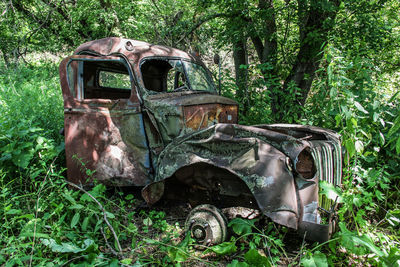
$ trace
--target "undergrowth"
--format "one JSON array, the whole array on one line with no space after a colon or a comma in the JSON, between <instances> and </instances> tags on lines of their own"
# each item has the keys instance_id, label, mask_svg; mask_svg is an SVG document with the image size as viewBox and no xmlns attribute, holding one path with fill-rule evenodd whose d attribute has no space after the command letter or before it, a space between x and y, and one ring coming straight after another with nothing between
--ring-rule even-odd
<instances>
[{"instance_id":1,"label":"undergrowth","mask_svg":"<svg viewBox=\"0 0 400 267\"><path fill-rule=\"evenodd\" d=\"M43 61L30 65L21 65L10 69L0 68L0 199L2 223L0 227L0 265L9 266L99 266L186 265L273 266L282 264L310 266L345 265L360 265L397 266L400 260L399 239L400 234L399 179L400 128L399 95L385 95L376 88L381 85L367 78L372 75L365 62L356 62L351 64L341 57L326 58L326 82L317 83L315 92L310 95L310 104L304 110L307 123L334 129L341 133L346 151L343 187L339 188L323 188L328 196L340 196L339 231L325 244L309 244L300 237L293 237L287 229L259 219L248 220L236 218L229 223L232 234L228 241L201 251L195 250L193 241L184 235L182 221L170 217L169 210L143 208L140 198L130 192L111 191L100 183L87 192L83 189L73 189L65 180L63 137L58 134L63 125L63 109L57 64ZM250 110L248 122L257 123L270 112L257 108ZM250 89L256 100L265 98L262 91ZM225 94L233 96L232 90L224 87Z\"/></svg>"}]
</instances>

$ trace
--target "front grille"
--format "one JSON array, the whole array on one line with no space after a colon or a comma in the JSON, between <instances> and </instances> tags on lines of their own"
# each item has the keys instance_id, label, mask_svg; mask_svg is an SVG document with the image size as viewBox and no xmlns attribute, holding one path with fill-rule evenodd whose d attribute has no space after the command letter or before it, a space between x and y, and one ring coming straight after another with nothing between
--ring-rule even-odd
<instances>
[{"instance_id":1,"label":"front grille","mask_svg":"<svg viewBox=\"0 0 400 267\"><path fill-rule=\"evenodd\" d=\"M317 171L316 175L320 178L318 179L337 186L341 185L342 176L342 151L340 143L335 142L331 141L311 141L313 147L311 152L316 164ZM332 205L334 201L329 199L324 195L319 195L319 206L329 211Z\"/></svg>"}]
</instances>

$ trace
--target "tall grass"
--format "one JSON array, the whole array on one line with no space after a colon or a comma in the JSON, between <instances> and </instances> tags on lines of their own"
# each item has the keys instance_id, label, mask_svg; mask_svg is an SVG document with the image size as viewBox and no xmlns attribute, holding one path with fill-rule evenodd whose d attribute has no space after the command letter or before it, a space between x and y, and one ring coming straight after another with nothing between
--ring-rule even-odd
<instances>
[{"instance_id":1,"label":"tall grass","mask_svg":"<svg viewBox=\"0 0 400 267\"><path fill-rule=\"evenodd\" d=\"M57 131L63 127L63 106L58 74L58 64L50 61L40 61L26 65L20 65L8 68L7 70L4 66L0 66L0 118L1 126L0 130L3 135L8 127L18 124L23 121L28 126L42 128L46 136L60 142L61 139Z\"/></svg>"}]
</instances>

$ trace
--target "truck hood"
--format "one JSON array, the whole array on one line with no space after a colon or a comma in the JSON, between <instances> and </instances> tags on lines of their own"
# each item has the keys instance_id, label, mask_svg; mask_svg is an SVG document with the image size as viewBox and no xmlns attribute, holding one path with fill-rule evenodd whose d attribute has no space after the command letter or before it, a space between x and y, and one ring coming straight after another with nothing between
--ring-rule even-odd
<instances>
[{"instance_id":1,"label":"truck hood","mask_svg":"<svg viewBox=\"0 0 400 267\"><path fill-rule=\"evenodd\" d=\"M336 142L340 141L340 135L332 130L309 125L289 124L273 124L269 125L254 125L256 127L273 131L285 134L302 140L306 140L310 141L315 140L331 140Z\"/></svg>"},{"instance_id":2,"label":"truck hood","mask_svg":"<svg viewBox=\"0 0 400 267\"><path fill-rule=\"evenodd\" d=\"M228 98L213 94L204 92L194 91L183 91L185 92L168 93L164 93L153 95L148 95L145 99L149 102L156 102L157 104L175 106L185 106L194 105L209 104L213 103L217 104L234 105L239 105L233 100Z\"/></svg>"}]
</instances>

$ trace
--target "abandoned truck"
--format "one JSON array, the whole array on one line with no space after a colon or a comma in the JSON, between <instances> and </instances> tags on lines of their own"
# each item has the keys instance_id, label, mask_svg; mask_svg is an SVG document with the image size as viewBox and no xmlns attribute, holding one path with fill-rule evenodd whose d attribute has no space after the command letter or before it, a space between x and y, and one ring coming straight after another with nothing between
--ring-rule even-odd
<instances>
[{"instance_id":1,"label":"abandoned truck","mask_svg":"<svg viewBox=\"0 0 400 267\"><path fill-rule=\"evenodd\" d=\"M64 102L65 124L65 145L67 165L67 174L69 181L78 184L87 184L89 179L95 179L107 185L143 187L142 196L149 205L154 204L162 198L183 200L195 204L201 204L190 212L186 222L186 228L199 243L207 245L222 242L226 235L226 219L215 206L219 208L239 206L258 210L274 222L297 230L311 240L322 241L329 239L334 227L334 213L336 202L319 196L319 180L336 185L341 183L342 152L339 135L333 131L310 126L281 124L248 126L238 125L238 103L218 94L210 72L199 58L177 49L133 40L118 38L106 38L85 43L78 47L72 56L65 58L60 65L60 79ZM87 170L91 170L92 175L88 176Z\"/></svg>"}]
</instances>

